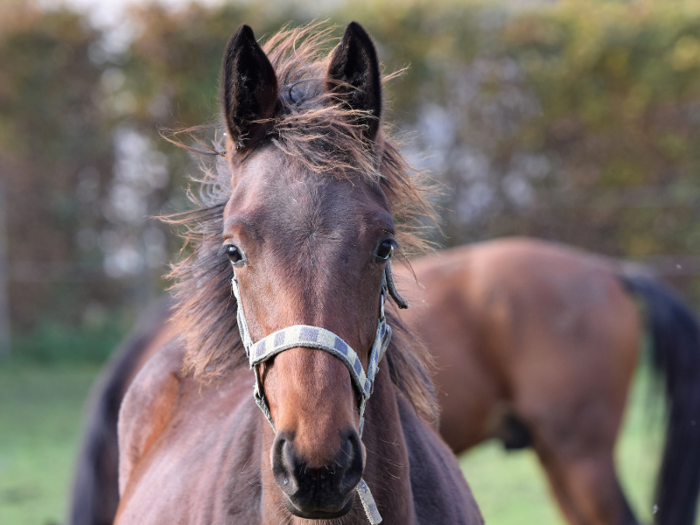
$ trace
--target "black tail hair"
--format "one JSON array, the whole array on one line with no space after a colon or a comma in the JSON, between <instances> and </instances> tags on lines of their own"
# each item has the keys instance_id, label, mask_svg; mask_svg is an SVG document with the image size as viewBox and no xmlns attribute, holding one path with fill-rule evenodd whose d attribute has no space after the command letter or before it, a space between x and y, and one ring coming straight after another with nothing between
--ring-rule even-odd
<instances>
[{"instance_id":1,"label":"black tail hair","mask_svg":"<svg viewBox=\"0 0 700 525\"><path fill-rule=\"evenodd\" d=\"M641 299L645 304L647 322L652 338L652 361L654 370L664 379L667 401L668 423L662 463L657 481L654 506L654 523L660 525L694 525L697 502L700 486L700 325L696 316L679 295L648 274L636 272L625 272L620 277L626 288Z\"/></svg>"},{"instance_id":2,"label":"black tail hair","mask_svg":"<svg viewBox=\"0 0 700 525\"><path fill-rule=\"evenodd\" d=\"M77 459L68 512L67 525L112 525L119 501L118 482L118 450L117 427L120 406L141 357L170 314L170 299L163 299L150 308L137 327L114 353L93 387L89 397L91 401L85 413L83 438Z\"/></svg>"}]
</instances>

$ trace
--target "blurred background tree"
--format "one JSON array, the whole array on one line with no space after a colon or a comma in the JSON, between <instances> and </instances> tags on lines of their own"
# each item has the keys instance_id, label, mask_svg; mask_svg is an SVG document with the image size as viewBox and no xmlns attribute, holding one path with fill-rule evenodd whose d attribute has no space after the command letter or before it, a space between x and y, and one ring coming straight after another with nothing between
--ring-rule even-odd
<instances>
[{"instance_id":1,"label":"blurred background tree","mask_svg":"<svg viewBox=\"0 0 700 525\"><path fill-rule=\"evenodd\" d=\"M90 46L100 35L88 27L78 14L63 10L48 14L24 5L0 5L0 167L5 198L3 210L7 259L5 276L12 331L19 336L35 330L47 330L46 322L71 327L81 322L86 305L109 302L113 296L121 294L119 283L103 279L102 254L96 243L90 244L85 233L100 229L104 220L99 210L101 194L111 181L114 161L111 130L105 115L96 102L95 92L103 71L88 58Z\"/></svg>"},{"instance_id":2,"label":"blurred background tree","mask_svg":"<svg viewBox=\"0 0 700 525\"><path fill-rule=\"evenodd\" d=\"M119 24L98 26L87 14L67 9L41 9L33 4L0 3L0 167L6 200L7 280L14 353L27 356L103 359L138 312L164 289L162 278L179 245L169 230L151 217L187 207L184 191L199 162L161 138L160 131L217 121L219 66L225 43L239 23L248 22L263 39L286 23L299 24L320 17L342 26L352 18L364 24L377 41L386 72L409 66L402 78L387 85L391 116L410 156L441 184L440 207L444 236L433 230L434 241L449 246L507 235L532 235L577 245L597 252L646 261L679 283L694 302L700 300L700 4L688 1L657 3L646 1L573 0L554 3L434 2L384 0L326 4L320 12L303 3L180 4L176 7L151 4L131 8Z\"/></svg>"}]
</instances>

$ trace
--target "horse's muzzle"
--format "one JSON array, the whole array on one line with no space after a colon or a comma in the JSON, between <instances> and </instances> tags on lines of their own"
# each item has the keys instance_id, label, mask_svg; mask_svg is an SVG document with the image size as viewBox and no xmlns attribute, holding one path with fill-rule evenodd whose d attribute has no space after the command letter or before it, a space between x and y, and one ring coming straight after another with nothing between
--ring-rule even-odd
<instances>
[{"instance_id":1,"label":"horse's muzzle","mask_svg":"<svg viewBox=\"0 0 700 525\"><path fill-rule=\"evenodd\" d=\"M334 460L327 465L312 468L296 453L293 442L286 433L281 432L275 437L272 454L272 467L274 478L286 497L288 510L296 516L308 519L329 519L341 517L349 512L353 505L354 491L362 476L363 470L363 452L359 436L355 430L350 429L341 440L341 446Z\"/></svg>"}]
</instances>

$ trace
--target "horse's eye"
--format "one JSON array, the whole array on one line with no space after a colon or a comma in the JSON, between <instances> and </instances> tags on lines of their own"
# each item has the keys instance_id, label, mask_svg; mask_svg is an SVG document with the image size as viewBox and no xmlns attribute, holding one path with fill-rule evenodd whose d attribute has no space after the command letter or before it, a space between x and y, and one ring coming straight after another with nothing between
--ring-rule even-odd
<instances>
[{"instance_id":1,"label":"horse's eye","mask_svg":"<svg viewBox=\"0 0 700 525\"><path fill-rule=\"evenodd\" d=\"M385 239L378 245L375 251L375 259L379 262L384 262L388 260L393 255L394 249L394 241L387 239Z\"/></svg>"},{"instance_id":2,"label":"horse's eye","mask_svg":"<svg viewBox=\"0 0 700 525\"><path fill-rule=\"evenodd\" d=\"M234 266L241 266L244 262L244 256L240 249L236 246L232 244L227 244L224 248L226 255Z\"/></svg>"}]
</instances>

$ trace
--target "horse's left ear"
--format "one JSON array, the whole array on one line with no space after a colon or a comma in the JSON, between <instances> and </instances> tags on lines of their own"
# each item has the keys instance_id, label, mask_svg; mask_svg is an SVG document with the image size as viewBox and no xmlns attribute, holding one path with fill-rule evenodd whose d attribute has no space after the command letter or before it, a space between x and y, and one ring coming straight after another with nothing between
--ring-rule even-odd
<instances>
[{"instance_id":1,"label":"horse's left ear","mask_svg":"<svg viewBox=\"0 0 700 525\"><path fill-rule=\"evenodd\" d=\"M254 144L265 136L270 126L269 119L273 118L277 109L278 93L278 83L274 69L267 57L256 41L252 29L246 25L242 25L231 38L224 56L222 76L222 97L224 116L228 130L237 149L243 149Z\"/></svg>"},{"instance_id":2,"label":"horse's left ear","mask_svg":"<svg viewBox=\"0 0 700 525\"><path fill-rule=\"evenodd\" d=\"M367 117L360 117L360 124L366 126L366 137L371 140L375 139L379 128L382 105L381 82L379 64L375 47L370 37L361 25L356 22L351 22L346 28L343 38L334 51L327 73L326 85L329 92L336 96L353 110L367 111Z\"/></svg>"}]
</instances>

